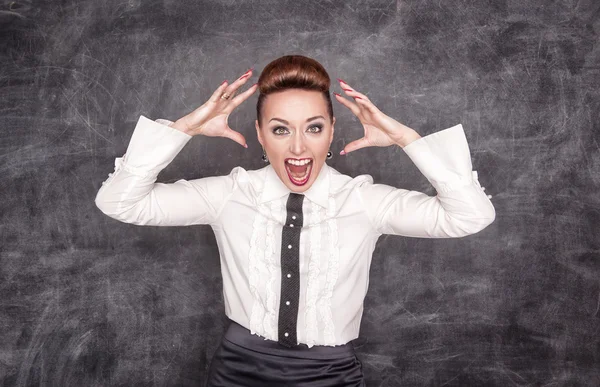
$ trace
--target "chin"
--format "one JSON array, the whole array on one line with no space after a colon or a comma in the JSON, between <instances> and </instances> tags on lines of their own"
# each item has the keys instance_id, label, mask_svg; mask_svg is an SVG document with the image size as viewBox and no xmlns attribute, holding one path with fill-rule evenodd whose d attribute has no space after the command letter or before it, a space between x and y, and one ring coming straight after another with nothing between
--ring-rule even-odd
<instances>
[{"instance_id":1,"label":"chin","mask_svg":"<svg viewBox=\"0 0 600 387\"><path fill-rule=\"evenodd\" d=\"M302 186L297 186L292 184L287 186L293 192L298 193L302 193L308 190L312 184L312 182L310 182Z\"/></svg>"}]
</instances>

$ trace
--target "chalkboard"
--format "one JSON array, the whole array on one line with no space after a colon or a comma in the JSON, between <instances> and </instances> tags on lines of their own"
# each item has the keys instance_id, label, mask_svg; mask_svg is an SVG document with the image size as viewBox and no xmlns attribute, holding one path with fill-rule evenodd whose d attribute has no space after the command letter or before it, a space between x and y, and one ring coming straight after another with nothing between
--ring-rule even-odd
<instances>
[{"instance_id":1,"label":"chalkboard","mask_svg":"<svg viewBox=\"0 0 600 387\"><path fill-rule=\"evenodd\" d=\"M480 233L457 239L428 239L382 236L374 254L360 337L353 341L369 386L599 386L600 380L600 2L592 0L476 1L214 1L70 0L56 1L6 0L0 4L1 237L0 242L0 374L1 386L201 386L227 321L224 312L218 251L211 227L144 227L121 223L100 213L93 198L127 146L139 115L175 120L203 103L224 79L232 80L254 65L256 76L271 60L286 54L303 54L322 62L333 80L332 91L341 92L334 78L343 78L366 95L385 113L425 135L462 123L469 142L473 164L496 209L496 221ZM229 124L248 138L247 151L229 139L193 139L159 176L159 183L225 174L238 165L254 170L264 166L254 128L256 94L231 115ZM436 195L434 189L399 147L369 148L338 157L343 145L362 136L362 127L349 111L335 101L336 133L329 165L350 176L368 173L378 182Z\"/></svg>"}]
</instances>

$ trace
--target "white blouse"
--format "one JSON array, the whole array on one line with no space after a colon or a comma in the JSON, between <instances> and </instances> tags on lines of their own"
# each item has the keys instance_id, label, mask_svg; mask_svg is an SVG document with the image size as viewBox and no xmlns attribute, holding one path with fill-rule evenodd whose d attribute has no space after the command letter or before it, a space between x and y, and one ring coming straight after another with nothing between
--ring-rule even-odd
<instances>
[{"instance_id":1,"label":"white blouse","mask_svg":"<svg viewBox=\"0 0 600 387\"><path fill-rule=\"evenodd\" d=\"M311 187L306 191L303 205L304 223L300 236L300 292L297 332L298 342L312 345L342 345L358 337L364 302L369 283L369 270L373 251L380 235L387 234L426 238L462 237L479 232L495 220L495 208L478 182L477 172L472 170L470 153L462 124L417 139L402 148L437 191L437 196L375 183L370 175L347 176L325 164ZM271 165L253 171L237 166L227 175L177 181L169 184L155 183L158 173L168 165L192 137L167 125L170 121L149 119L141 115L124 156L115 159L115 169L103 183L95 199L96 206L105 214L120 221L137 225L176 226L209 224L214 231L220 254L225 312L228 317L265 339L278 340L278 315L281 278L280 257L282 228L286 219L286 201L290 191L277 176ZM201 136L197 141L212 141Z\"/></svg>"}]
</instances>

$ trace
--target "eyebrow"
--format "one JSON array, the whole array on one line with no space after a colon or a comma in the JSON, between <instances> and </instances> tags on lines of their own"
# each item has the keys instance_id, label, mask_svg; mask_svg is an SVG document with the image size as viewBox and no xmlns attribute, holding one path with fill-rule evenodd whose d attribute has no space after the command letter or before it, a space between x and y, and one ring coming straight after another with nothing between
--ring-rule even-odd
<instances>
[{"instance_id":1,"label":"eyebrow","mask_svg":"<svg viewBox=\"0 0 600 387\"><path fill-rule=\"evenodd\" d=\"M269 122L276 120L281 122L287 125L289 125L289 122L285 120L278 118L274 117L276 118L272 118ZM306 122L309 122L319 118L325 119L323 116L319 115L317 116L311 117L306 120Z\"/></svg>"}]
</instances>

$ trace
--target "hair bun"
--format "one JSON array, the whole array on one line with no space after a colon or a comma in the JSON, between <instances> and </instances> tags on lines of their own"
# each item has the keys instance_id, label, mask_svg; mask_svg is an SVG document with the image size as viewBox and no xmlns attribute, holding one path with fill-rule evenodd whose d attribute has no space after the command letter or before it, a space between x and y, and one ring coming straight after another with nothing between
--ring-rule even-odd
<instances>
[{"instance_id":1,"label":"hair bun","mask_svg":"<svg viewBox=\"0 0 600 387\"><path fill-rule=\"evenodd\" d=\"M294 88L299 88L320 91L329 91L331 80L326 70L319 62L311 58L300 55L287 55L276 59L269 63L263 70L258 80L261 93L268 94L285 89Z\"/></svg>"},{"instance_id":2,"label":"hair bun","mask_svg":"<svg viewBox=\"0 0 600 387\"><path fill-rule=\"evenodd\" d=\"M301 55L285 55L270 62L262 71L259 77L258 82L259 96L257 104L257 117L260 125L261 119L261 111L265 96L277 92L289 89L297 89L310 90L322 92L328 105L328 110L330 117L333 117L333 109L329 90L331 83L330 77L324 67L317 60Z\"/></svg>"}]
</instances>

